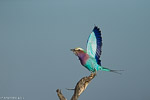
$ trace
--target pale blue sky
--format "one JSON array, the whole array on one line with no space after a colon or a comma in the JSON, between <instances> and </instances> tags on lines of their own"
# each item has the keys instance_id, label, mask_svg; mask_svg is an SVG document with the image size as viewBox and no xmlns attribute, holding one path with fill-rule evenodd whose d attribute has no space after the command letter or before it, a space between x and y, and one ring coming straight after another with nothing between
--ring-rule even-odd
<instances>
[{"instance_id":1,"label":"pale blue sky","mask_svg":"<svg viewBox=\"0 0 150 100\"><path fill-rule=\"evenodd\" d=\"M103 66L113 69L121 69L125 70L122 75L106 72L99 72L95 78L90 84L85 92L80 96L79 100L149 100L150 98L150 58L150 30L150 0L1 0L0 3L0 97L4 97L21 96L25 98L25 100L58 100L55 90L59 87L62 91L66 98L70 99L73 93L74 92L65 90L65 88L73 88L79 79L90 74L89 71L81 66L78 59L70 50L71 48L80 47L86 49L86 41L95 24L101 28L103 40L102 54L101 58Z\"/></svg>"}]
</instances>

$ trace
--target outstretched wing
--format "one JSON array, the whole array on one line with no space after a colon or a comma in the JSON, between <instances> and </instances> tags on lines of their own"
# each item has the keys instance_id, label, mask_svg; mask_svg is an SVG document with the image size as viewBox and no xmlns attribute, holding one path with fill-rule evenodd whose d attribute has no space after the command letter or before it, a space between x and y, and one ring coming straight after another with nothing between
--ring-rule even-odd
<instances>
[{"instance_id":1,"label":"outstretched wing","mask_svg":"<svg viewBox=\"0 0 150 100\"><path fill-rule=\"evenodd\" d=\"M96 59L96 61L100 66L101 64L100 56L102 51L101 50L102 46L102 42L101 31L100 30L96 25L93 30L88 39L87 44L87 53L91 56Z\"/></svg>"}]
</instances>

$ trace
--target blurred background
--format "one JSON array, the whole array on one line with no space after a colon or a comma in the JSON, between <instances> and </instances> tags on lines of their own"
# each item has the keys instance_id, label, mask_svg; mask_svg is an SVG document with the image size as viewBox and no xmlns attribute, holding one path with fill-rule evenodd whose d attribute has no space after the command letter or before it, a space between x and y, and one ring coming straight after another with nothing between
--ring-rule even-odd
<instances>
[{"instance_id":1,"label":"blurred background","mask_svg":"<svg viewBox=\"0 0 150 100\"><path fill-rule=\"evenodd\" d=\"M88 70L82 67L78 59L70 50L71 48L80 47L86 49L86 44L88 37L96 24L102 30L103 43L101 61L102 59L102 66L113 69L124 70L121 75L113 73L99 71L87 88L79 98L79 100L150 100L150 72L149 74L150 66L150 38L149 40L150 34L150 1L148 0L0 0L0 97L22 97L26 100L58 100L56 89L61 89L65 97L69 100L74 92L72 91L68 91L64 88L73 88L81 78L90 74Z\"/></svg>"}]
</instances>

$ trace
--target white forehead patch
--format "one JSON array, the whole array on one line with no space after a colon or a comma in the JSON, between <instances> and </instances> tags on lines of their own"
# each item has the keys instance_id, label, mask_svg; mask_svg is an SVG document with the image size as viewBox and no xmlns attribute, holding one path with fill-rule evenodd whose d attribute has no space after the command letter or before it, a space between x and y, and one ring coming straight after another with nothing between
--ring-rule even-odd
<instances>
[{"instance_id":1,"label":"white forehead patch","mask_svg":"<svg viewBox=\"0 0 150 100\"><path fill-rule=\"evenodd\" d=\"M75 48L75 50L80 50L84 51L82 48L78 47L79 48Z\"/></svg>"}]
</instances>

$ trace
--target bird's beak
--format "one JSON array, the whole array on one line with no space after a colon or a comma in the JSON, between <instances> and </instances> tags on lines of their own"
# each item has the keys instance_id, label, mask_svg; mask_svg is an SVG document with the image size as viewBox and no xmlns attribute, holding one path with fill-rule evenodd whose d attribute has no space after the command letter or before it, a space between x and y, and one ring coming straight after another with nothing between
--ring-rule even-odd
<instances>
[{"instance_id":1,"label":"bird's beak","mask_svg":"<svg viewBox=\"0 0 150 100\"><path fill-rule=\"evenodd\" d=\"M74 53L77 57L77 53L75 49L69 49Z\"/></svg>"},{"instance_id":2,"label":"bird's beak","mask_svg":"<svg viewBox=\"0 0 150 100\"><path fill-rule=\"evenodd\" d=\"M76 50L74 49L69 49L74 52Z\"/></svg>"}]
</instances>

